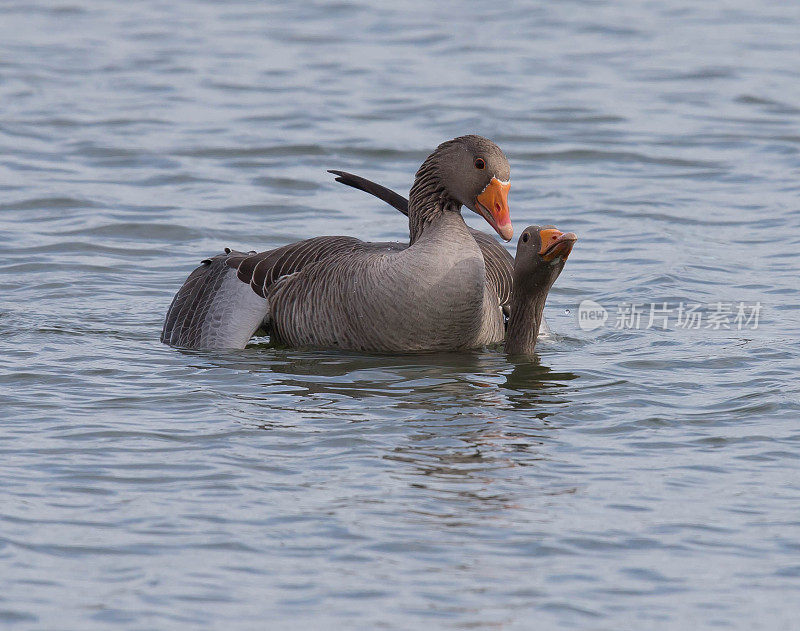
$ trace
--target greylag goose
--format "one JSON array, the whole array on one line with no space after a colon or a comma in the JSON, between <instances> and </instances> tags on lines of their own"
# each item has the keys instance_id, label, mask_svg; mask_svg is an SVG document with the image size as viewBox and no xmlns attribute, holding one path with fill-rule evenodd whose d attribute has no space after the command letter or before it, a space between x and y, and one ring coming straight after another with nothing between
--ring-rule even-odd
<instances>
[{"instance_id":1,"label":"greylag goose","mask_svg":"<svg viewBox=\"0 0 800 631\"><path fill-rule=\"evenodd\" d=\"M386 352L467 349L501 341L504 337L500 299L493 285L487 284L483 253L459 213L462 205L482 216L507 241L513 236L507 201L510 169L503 152L493 142L478 136L464 136L441 144L424 162L414 178L408 210L411 244L363 242L352 237L317 237L258 254L230 252L206 260L189 277L174 298L166 317L161 340L170 345L194 348L243 348L256 330L266 325L276 339L286 345Z\"/></svg>"},{"instance_id":2,"label":"greylag goose","mask_svg":"<svg viewBox=\"0 0 800 631\"><path fill-rule=\"evenodd\" d=\"M543 311L548 292L561 272L577 238L573 232L563 233L552 226L529 226L522 233L518 242L513 271L513 287L505 346L506 352L510 354L533 354L543 318Z\"/></svg>"}]
</instances>

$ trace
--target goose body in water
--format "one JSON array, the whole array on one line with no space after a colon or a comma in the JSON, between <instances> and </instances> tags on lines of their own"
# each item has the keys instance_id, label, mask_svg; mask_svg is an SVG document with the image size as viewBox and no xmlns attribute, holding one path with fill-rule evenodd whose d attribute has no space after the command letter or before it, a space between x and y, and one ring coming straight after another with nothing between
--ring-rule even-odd
<instances>
[{"instance_id":1,"label":"goose body in water","mask_svg":"<svg viewBox=\"0 0 800 631\"><path fill-rule=\"evenodd\" d=\"M417 172L408 207L410 244L364 242L352 237L318 237L259 254L230 252L207 260L192 273L172 301L162 332L162 341L175 346L195 348L243 348L257 329L267 327L278 342L294 346L386 352L469 349L502 341L505 336L500 298L493 284L487 283L483 253L460 215L462 205L483 216L506 241L513 235L507 201L510 170L504 154L493 142L478 136L465 136L443 143L428 157Z\"/></svg>"},{"instance_id":2,"label":"goose body in water","mask_svg":"<svg viewBox=\"0 0 800 631\"><path fill-rule=\"evenodd\" d=\"M271 283L270 276L280 279L284 266L291 274L291 259L302 262L312 252L324 251L326 241L329 254L335 254L337 247L348 248L346 240L336 241L324 237L303 242L305 249L296 244L268 252L268 256L231 252L209 260L205 267L198 268L199 292L194 288L195 280L191 277L181 290L190 295L204 295L209 287L215 295L226 294L219 289L227 283L237 282L230 291L239 301L229 299L228 304L239 304L233 312L223 309L221 318L208 317L208 313L218 312L212 308L197 321L211 322L207 329L217 333L223 347L236 339L243 347L264 317L263 287ZM505 340L505 349L508 354L529 355L533 353L544 321L543 310L549 290L561 272L577 238L573 233L563 233L551 226L530 226L522 232L517 247L512 273L515 290L510 299L510 314ZM229 275L234 269L254 280L254 288ZM204 327L190 328L208 343L214 339L203 333ZM227 323L228 327L212 324L215 320L219 323ZM221 282L206 280L222 278ZM398 244L386 244L392 248Z\"/></svg>"}]
</instances>

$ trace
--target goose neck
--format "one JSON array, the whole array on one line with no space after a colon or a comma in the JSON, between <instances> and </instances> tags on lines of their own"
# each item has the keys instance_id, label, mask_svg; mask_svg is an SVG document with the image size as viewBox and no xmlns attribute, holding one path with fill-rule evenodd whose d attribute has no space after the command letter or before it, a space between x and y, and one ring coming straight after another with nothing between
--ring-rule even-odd
<instances>
[{"instance_id":1,"label":"goose neck","mask_svg":"<svg viewBox=\"0 0 800 631\"><path fill-rule=\"evenodd\" d=\"M541 323L547 292L547 288L539 288L533 292L525 292L521 286L518 290L515 284L515 290L513 294L505 345L506 352L510 354L533 354Z\"/></svg>"}]
</instances>

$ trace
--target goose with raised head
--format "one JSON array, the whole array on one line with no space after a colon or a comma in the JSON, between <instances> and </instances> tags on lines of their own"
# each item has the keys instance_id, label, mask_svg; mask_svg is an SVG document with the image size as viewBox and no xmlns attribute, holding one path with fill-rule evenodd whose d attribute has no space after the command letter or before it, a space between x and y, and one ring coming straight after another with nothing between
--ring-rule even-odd
<instances>
[{"instance_id":1,"label":"goose with raised head","mask_svg":"<svg viewBox=\"0 0 800 631\"><path fill-rule=\"evenodd\" d=\"M562 271L577 238L573 232L564 233L552 226L529 226L521 234L518 242L513 271L513 290L504 350L510 354L533 354L543 318L543 310L549 290Z\"/></svg>"},{"instance_id":2,"label":"goose with raised head","mask_svg":"<svg viewBox=\"0 0 800 631\"><path fill-rule=\"evenodd\" d=\"M493 142L478 136L464 136L441 144L421 165L411 189L408 213L411 244L363 242L352 237L318 237L259 254L231 252L207 260L190 275L169 306L161 341L176 346L198 348L242 348L258 328L266 326L277 341L294 346L392 352L466 349L499 342L504 338L500 300L493 286L486 283L484 256L459 213L462 205L482 216L507 241L513 236L507 200L510 171L507 159Z\"/></svg>"}]
</instances>

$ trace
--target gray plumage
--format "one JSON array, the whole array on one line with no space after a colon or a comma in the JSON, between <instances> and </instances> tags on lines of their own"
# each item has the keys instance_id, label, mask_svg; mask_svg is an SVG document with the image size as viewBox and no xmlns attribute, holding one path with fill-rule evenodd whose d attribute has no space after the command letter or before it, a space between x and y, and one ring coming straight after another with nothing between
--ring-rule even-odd
<instances>
[{"instance_id":1,"label":"gray plumage","mask_svg":"<svg viewBox=\"0 0 800 631\"><path fill-rule=\"evenodd\" d=\"M291 346L308 346L384 352L407 352L472 348L503 340L503 325L498 300L486 286L483 262L480 251L458 212L446 212L430 223L421 237L411 247L378 247L374 244L356 243L350 250L308 265L298 272L280 277L266 289L272 318L271 329L277 340ZM486 316L494 303L494 318Z\"/></svg>"},{"instance_id":2,"label":"gray plumage","mask_svg":"<svg viewBox=\"0 0 800 631\"><path fill-rule=\"evenodd\" d=\"M486 273L486 281L496 292L504 313L508 315L511 299L513 283L514 258L493 236L472 228L467 228L477 243L483 255ZM328 170L336 176L336 181L368 193L382 200L395 208L407 216L408 212L409 202L406 198L389 188L357 175L339 170Z\"/></svg>"}]
</instances>

